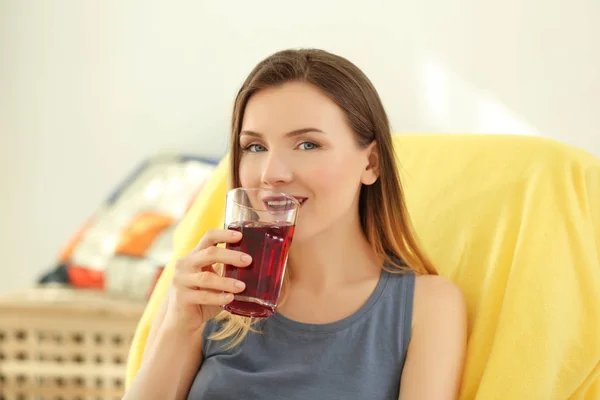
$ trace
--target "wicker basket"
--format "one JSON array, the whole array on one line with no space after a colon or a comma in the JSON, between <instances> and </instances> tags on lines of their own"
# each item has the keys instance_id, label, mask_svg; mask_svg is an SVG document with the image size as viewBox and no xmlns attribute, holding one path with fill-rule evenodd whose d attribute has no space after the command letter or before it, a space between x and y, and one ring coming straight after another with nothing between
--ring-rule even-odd
<instances>
[{"instance_id":1,"label":"wicker basket","mask_svg":"<svg viewBox=\"0 0 600 400\"><path fill-rule=\"evenodd\" d=\"M13 294L0 296L0 400L104 400L121 399L124 388L125 364L130 343L137 323L143 311L144 303L111 297L102 292L54 288L37 288Z\"/></svg>"}]
</instances>

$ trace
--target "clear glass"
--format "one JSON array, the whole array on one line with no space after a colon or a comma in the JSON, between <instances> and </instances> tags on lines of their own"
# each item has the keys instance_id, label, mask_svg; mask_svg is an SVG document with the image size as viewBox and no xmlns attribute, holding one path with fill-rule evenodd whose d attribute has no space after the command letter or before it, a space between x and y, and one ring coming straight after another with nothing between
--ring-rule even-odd
<instances>
[{"instance_id":1,"label":"clear glass","mask_svg":"<svg viewBox=\"0 0 600 400\"><path fill-rule=\"evenodd\" d=\"M280 293L287 262L289 248L293 237L297 213L300 205L297 199L281 192L262 189L250 189L239 188L228 191L226 202L225 228L241 232L243 236L240 242L226 245L228 248L249 254L253 260L249 267L240 268L229 265L224 266L223 275L240 280L246 284L245 290L235 296L233 302L222 307L229 312L238 315L256 318L267 318L275 312Z\"/></svg>"}]
</instances>

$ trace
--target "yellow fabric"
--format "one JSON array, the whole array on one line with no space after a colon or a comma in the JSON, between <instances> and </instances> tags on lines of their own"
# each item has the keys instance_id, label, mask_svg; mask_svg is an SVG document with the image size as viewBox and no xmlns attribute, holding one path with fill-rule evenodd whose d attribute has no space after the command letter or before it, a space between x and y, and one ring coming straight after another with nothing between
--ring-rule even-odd
<instances>
[{"instance_id":1,"label":"yellow fabric","mask_svg":"<svg viewBox=\"0 0 600 400\"><path fill-rule=\"evenodd\" d=\"M459 285L465 294L469 309L469 345L461 399L544 399L600 399L600 160L584 152L546 139L504 135L394 135L408 207L421 240L442 275ZM188 252L208 228L222 226L224 196L227 183L227 165L224 161L175 234L176 258ZM128 368L128 383L136 373L153 316L169 282L173 267L172 263L161 278L138 328L131 350Z\"/></svg>"}]
</instances>

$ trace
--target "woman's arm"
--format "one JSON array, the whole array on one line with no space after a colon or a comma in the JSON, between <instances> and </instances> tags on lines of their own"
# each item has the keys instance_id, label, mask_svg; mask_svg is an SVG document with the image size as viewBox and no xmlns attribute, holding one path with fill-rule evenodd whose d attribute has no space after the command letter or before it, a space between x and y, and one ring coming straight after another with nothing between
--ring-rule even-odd
<instances>
[{"instance_id":1,"label":"woman's arm","mask_svg":"<svg viewBox=\"0 0 600 400\"><path fill-rule=\"evenodd\" d=\"M147 339L141 366L123 400L154 400L185 399L202 361L201 353L202 343L202 328L198 333L191 336L181 334L180 330L172 328L163 323L165 318L169 297L167 292L157 312Z\"/></svg>"},{"instance_id":2,"label":"woman's arm","mask_svg":"<svg viewBox=\"0 0 600 400\"><path fill-rule=\"evenodd\" d=\"M154 341L158 332L162 326L164 321L168 305L170 295L168 290L160 303L159 307L152 322L150 330L146 339L144 350L142 357L142 363L148 353L149 349L153 348Z\"/></svg>"},{"instance_id":3,"label":"woman's arm","mask_svg":"<svg viewBox=\"0 0 600 400\"><path fill-rule=\"evenodd\" d=\"M437 276L419 276L416 281L413 315L413 330L401 379L400 400L432 400L457 399L459 394L467 341L467 313L465 300L459 288L444 278Z\"/></svg>"},{"instance_id":4,"label":"woman's arm","mask_svg":"<svg viewBox=\"0 0 600 400\"><path fill-rule=\"evenodd\" d=\"M221 307L233 301L234 294L244 291L244 284L238 280L220 276L214 268L215 264L227 264L242 268L251 264L252 259L242 252L216 246L219 244L238 243L242 236L239 232L220 229L214 229L208 231L193 250L186 256L176 261L169 289L158 310L149 333L141 366L125 396L124 400L161 400L184 399L202 362L202 336L205 324L222 311Z\"/></svg>"}]
</instances>

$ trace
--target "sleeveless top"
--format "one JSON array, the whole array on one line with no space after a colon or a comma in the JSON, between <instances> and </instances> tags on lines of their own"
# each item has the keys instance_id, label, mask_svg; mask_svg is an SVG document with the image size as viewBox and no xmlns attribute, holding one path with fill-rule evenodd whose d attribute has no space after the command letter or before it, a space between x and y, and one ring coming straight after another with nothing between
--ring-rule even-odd
<instances>
[{"instance_id":1,"label":"sleeveless top","mask_svg":"<svg viewBox=\"0 0 600 400\"><path fill-rule=\"evenodd\" d=\"M254 325L258 332L249 332L243 342L229 350L223 348L229 339L223 341L209 340L208 337L221 328L217 322L211 321L204 326L202 350L203 361L188 394L188 400L238 400L267 399L304 400L309 399L356 400L398 399L402 372L411 335L415 279L414 272L393 274L383 270L377 286L365 304L354 314L336 322L324 324L311 324L296 322L276 313Z\"/></svg>"}]
</instances>

